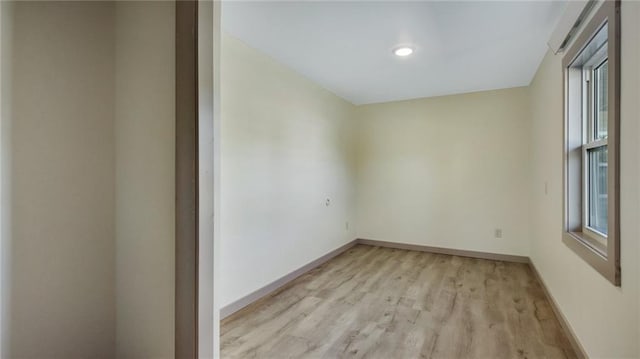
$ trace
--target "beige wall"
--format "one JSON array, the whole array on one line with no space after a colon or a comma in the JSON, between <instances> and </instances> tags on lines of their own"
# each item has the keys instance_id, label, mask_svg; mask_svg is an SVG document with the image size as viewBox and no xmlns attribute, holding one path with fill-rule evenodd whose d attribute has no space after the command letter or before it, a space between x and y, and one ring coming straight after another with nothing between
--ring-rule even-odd
<instances>
[{"instance_id":1,"label":"beige wall","mask_svg":"<svg viewBox=\"0 0 640 359\"><path fill-rule=\"evenodd\" d=\"M11 235L2 239L10 242L10 287L2 295L11 302L7 318L10 357L76 358L80 357L113 358L115 302L114 182L115 144L113 125L114 92L113 81L114 68L113 5L109 3L57 3L17 2L15 8L11 53L13 68L11 130L11 168L3 174L11 183Z\"/></svg>"},{"instance_id":2,"label":"beige wall","mask_svg":"<svg viewBox=\"0 0 640 359\"><path fill-rule=\"evenodd\" d=\"M533 147L531 160L532 174L532 216L531 257L567 319L591 358L636 358L640 357L638 328L640 301L638 291L640 280L638 261L640 231L638 219L640 215L640 192L638 188L640 181L640 129L638 115L640 111L640 73L638 69L640 42L640 2L623 2L622 10L621 158L621 249L622 287L616 288L562 243L562 126L563 122L562 87L562 57L548 53L542 63L531 86L533 125L531 136ZM547 182L548 194L543 191Z\"/></svg>"},{"instance_id":3,"label":"beige wall","mask_svg":"<svg viewBox=\"0 0 640 359\"><path fill-rule=\"evenodd\" d=\"M221 232L220 303L224 306L300 267L355 238L355 209L353 161L351 134L351 118L353 106L230 36L223 36L221 79L222 122L221 175ZM331 198L330 206L325 206L325 198ZM348 230L344 223L348 221L352 224Z\"/></svg>"},{"instance_id":4,"label":"beige wall","mask_svg":"<svg viewBox=\"0 0 640 359\"><path fill-rule=\"evenodd\" d=\"M11 89L12 61L11 57L12 37L13 3L0 1L0 358L6 358L10 355L8 342L9 332L10 299L9 295L11 287L11 273L10 269L11 241L11 188L10 184L11 154Z\"/></svg>"},{"instance_id":5,"label":"beige wall","mask_svg":"<svg viewBox=\"0 0 640 359\"><path fill-rule=\"evenodd\" d=\"M115 54L116 74L115 78L116 190L116 240L116 308L117 358L172 358L174 353L174 192L175 110L174 106L175 62L174 2L120 2L116 4L115 21Z\"/></svg>"},{"instance_id":6,"label":"beige wall","mask_svg":"<svg viewBox=\"0 0 640 359\"><path fill-rule=\"evenodd\" d=\"M359 238L507 254L528 255L529 222L528 218L529 138L528 134L530 122L527 88L510 89L362 106L358 107L358 143L357 222ZM503 229L503 239L495 238L495 228Z\"/></svg>"},{"instance_id":7,"label":"beige wall","mask_svg":"<svg viewBox=\"0 0 640 359\"><path fill-rule=\"evenodd\" d=\"M640 182L640 77L639 64L640 3L623 3L622 160L622 288L613 287L561 243L562 127L561 57L547 54L531 87L375 105L356 108L231 37L223 37L221 180L221 305L225 305L357 237L502 253L530 255L591 358L640 356L639 244ZM2 68L0 114L2 233L0 272L2 279L2 357L171 357L173 345L173 6L169 3L22 3L15 4L14 24L7 24L6 3L1 6ZM503 229L503 239L492 238L497 227Z\"/></svg>"},{"instance_id":8,"label":"beige wall","mask_svg":"<svg viewBox=\"0 0 640 359\"><path fill-rule=\"evenodd\" d=\"M2 55L0 146L2 150L0 200L3 208L1 226L2 326L1 357L91 358L140 357L168 358L173 356L174 240L174 6L172 2L22 2L14 3L3 2L1 7Z\"/></svg>"}]
</instances>

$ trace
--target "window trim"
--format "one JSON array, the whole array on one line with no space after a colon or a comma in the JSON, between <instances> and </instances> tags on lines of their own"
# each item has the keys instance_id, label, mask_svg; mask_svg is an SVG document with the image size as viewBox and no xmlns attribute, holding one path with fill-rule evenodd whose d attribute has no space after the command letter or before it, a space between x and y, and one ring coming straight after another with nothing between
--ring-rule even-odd
<instances>
[{"instance_id":1,"label":"window trim","mask_svg":"<svg viewBox=\"0 0 640 359\"><path fill-rule=\"evenodd\" d=\"M563 73L563 107L564 111L563 144L563 242L578 255L613 284L617 286L621 286L620 249L619 195L620 189L619 181L620 153L619 136L620 110L620 0L604 2L585 26L562 59ZM607 183L608 189L608 230L606 246L581 228L586 227L584 209L579 212L580 224L576 223L576 214L571 215L577 208L575 193L581 193L579 208L584 208L585 195L584 180L585 173L584 156L583 152L588 144L582 143L580 165L576 165L576 156L572 139L569 135L570 123L574 123L576 107L573 103L576 99L575 93L569 91L569 82L575 87L575 80L570 79L570 67L583 50L592 40L606 22L608 27L607 40L608 76L608 135L607 139L608 157ZM574 188L575 184L570 184L570 174L573 181L575 176L580 176L580 188ZM583 111L581 98L579 112Z\"/></svg>"},{"instance_id":2,"label":"window trim","mask_svg":"<svg viewBox=\"0 0 640 359\"><path fill-rule=\"evenodd\" d=\"M601 252L601 255L607 256L606 250L608 243L608 235L606 235L589 226L590 215L589 210L591 199L590 187L588 185L583 187L582 199L582 231L589 240L594 248L600 252ZM583 168L582 175L582 184L590 182L590 166L588 155L589 150L597 149L606 146L608 149L608 139L602 139L589 142L582 145L582 164Z\"/></svg>"},{"instance_id":3,"label":"window trim","mask_svg":"<svg viewBox=\"0 0 640 359\"><path fill-rule=\"evenodd\" d=\"M591 193L589 151L603 147L608 147L608 136L605 138L599 138L597 132L597 102L596 95L597 83L596 70L608 62L608 54L605 50L605 44L583 64L582 72L583 80L583 93L582 98L587 100L583 105L583 126L586 126L586 131L583 127L582 162L582 197L582 232L589 240L590 244L604 256L607 256L606 249L608 241L608 236L598 231L589 225L590 219ZM601 25L597 32L601 31L604 25ZM608 50L608 41L606 44ZM587 96L583 95L587 92Z\"/></svg>"}]
</instances>

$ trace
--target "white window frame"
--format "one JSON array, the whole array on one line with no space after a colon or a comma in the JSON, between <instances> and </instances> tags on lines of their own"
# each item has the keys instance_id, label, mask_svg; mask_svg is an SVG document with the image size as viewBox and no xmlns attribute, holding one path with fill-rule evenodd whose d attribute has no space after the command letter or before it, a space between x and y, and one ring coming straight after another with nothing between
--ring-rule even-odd
<instances>
[{"instance_id":1,"label":"white window frame","mask_svg":"<svg viewBox=\"0 0 640 359\"><path fill-rule=\"evenodd\" d=\"M591 187L590 178L591 180L588 152L591 150L603 147L608 147L608 136L603 139L598 139L596 132L596 96L595 70L608 61L608 55L606 50L608 47L608 41L604 46L589 59L583 66L583 88L582 92L584 124L583 131L582 162L583 174L582 181L583 195L582 208L583 212L582 225L582 232L595 241L594 246L602 252L606 251L608 235L600 232L596 229L589 226L590 219Z\"/></svg>"},{"instance_id":2,"label":"white window frame","mask_svg":"<svg viewBox=\"0 0 640 359\"><path fill-rule=\"evenodd\" d=\"M620 178L619 174L620 156L619 136L620 98L620 0L604 1L588 22L584 25L563 57L564 97L563 193L563 242L580 257L616 286L621 286L619 202ZM590 149L596 148L607 145L607 235L589 227L589 166L588 153ZM597 139L595 132L596 123L594 116L595 110L593 82L590 78L593 74L593 68L601 64L605 58L608 64L607 101L607 138ZM606 42L606 54L600 54L603 42ZM599 31L607 26L606 34Z\"/></svg>"}]
</instances>

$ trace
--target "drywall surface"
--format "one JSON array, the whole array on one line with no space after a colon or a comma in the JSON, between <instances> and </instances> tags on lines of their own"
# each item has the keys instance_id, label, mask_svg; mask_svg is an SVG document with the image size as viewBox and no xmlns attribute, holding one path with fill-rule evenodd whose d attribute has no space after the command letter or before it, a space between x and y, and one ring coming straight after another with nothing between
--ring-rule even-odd
<instances>
[{"instance_id":1,"label":"drywall surface","mask_svg":"<svg viewBox=\"0 0 640 359\"><path fill-rule=\"evenodd\" d=\"M528 94L526 87L502 90L362 106L357 109L358 124L357 225L359 238L516 255L528 255L529 131L530 124ZM495 238L495 229L502 229L502 238Z\"/></svg>"},{"instance_id":2,"label":"drywall surface","mask_svg":"<svg viewBox=\"0 0 640 359\"><path fill-rule=\"evenodd\" d=\"M173 2L118 2L116 6L115 25L116 42L115 53L116 75L115 79L116 187L116 294L117 302L116 330L118 358L172 358L174 354L174 252L175 192L174 180L175 134L175 43L175 6Z\"/></svg>"},{"instance_id":3,"label":"drywall surface","mask_svg":"<svg viewBox=\"0 0 640 359\"><path fill-rule=\"evenodd\" d=\"M198 305L199 309L198 328L199 332L198 345L198 355L202 358L210 358L219 357L220 336L218 292L219 258L220 218L217 214L220 210L220 188L220 71L221 29L221 2L198 2L198 97L199 175L198 204L199 208L198 287Z\"/></svg>"},{"instance_id":4,"label":"drywall surface","mask_svg":"<svg viewBox=\"0 0 640 359\"><path fill-rule=\"evenodd\" d=\"M640 357L640 266L637 259L640 258L640 244L637 240L640 236L640 221L637 220L640 215L640 189L638 185L640 180L640 71L637 65L640 61L640 3L624 2L623 7L626 12L622 19L622 26L628 33L629 38L623 39L622 44L626 58L623 55L621 71L629 71L622 83L626 93L623 92L624 100L623 115L625 119L622 129L630 132L623 137L628 142L623 145L627 152L622 154L623 164L629 166L629 178L622 179L622 188L629 197L622 202L627 211L623 216L622 238L631 238L621 243L629 241L633 242L635 237L636 251L636 257L632 258L633 244L626 249L627 244L623 244L623 250L630 252L622 259L628 262L623 265L633 271L633 262L636 266L636 302L638 306L636 327L636 356ZM635 178L633 174L633 163L635 159ZM633 280L633 272L631 276Z\"/></svg>"},{"instance_id":5,"label":"drywall surface","mask_svg":"<svg viewBox=\"0 0 640 359\"><path fill-rule=\"evenodd\" d=\"M11 97L12 37L13 3L6 1L0 3L0 358L9 358L9 326L10 304L11 276L10 248L11 240L11 187L10 183L11 163Z\"/></svg>"},{"instance_id":6,"label":"drywall surface","mask_svg":"<svg viewBox=\"0 0 640 359\"><path fill-rule=\"evenodd\" d=\"M221 174L221 231L220 304L224 306L289 273L355 238L354 160L352 150L352 105L235 39L225 34L222 39L221 88L222 115Z\"/></svg>"},{"instance_id":7,"label":"drywall surface","mask_svg":"<svg viewBox=\"0 0 640 359\"><path fill-rule=\"evenodd\" d=\"M15 2L14 6L12 48L11 151L12 160L10 169L2 174L11 184L11 235L6 240L10 241L10 289L2 293L10 302L10 311L3 319L8 321L8 357L35 358L112 358L114 354L115 283L114 200L114 164L115 144L113 127L114 89L113 23L114 17L114 3L58 2Z\"/></svg>"},{"instance_id":8,"label":"drywall surface","mask_svg":"<svg viewBox=\"0 0 640 359\"><path fill-rule=\"evenodd\" d=\"M625 192L629 197L622 202L627 211L623 216L622 236L628 236L628 241L636 241L636 258L630 258L633 254L633 244L628 251L623 243L623 248L630 253L622 259L632 263L625 263L626 268L633 272L633 262L637 266L636 285L636 302L638 306L636 327L636 356L640 358L640 266L637 259L640 258L640 244L637 240L640 236L640 221L637 220L640 215L640 189L638 185L640 179L640 71L637 65L640 61L640 4L628 2L624 2L623 7L626 12L622 19L622 26L628 33L629 38L623 40L623 49L622 71L629 71L622 83L626 93L623 92L624 100L623 115L625 119L623 131L629 131L629 135L623 135L627 142L624 146L628 154L622 154L623 163L630 167L628 172L630 177L621 181ZM635 178L633 174L633 163L635 159ZM633 133L635 129L635 140Z\"/></svg>"},{"instance_id":9,"label":"drywall surface","mask_svg":"<svg viewBox=\"0 0 640 359\"><path fill-rule=\"evenodd\" d=\"M638 322L640 301L638 291L640 279L638 263L640 230L639 226L640 208L640 193L638 187L640 180L640 130L638 114L640 110L640 73L638 69L640 42L640 3L624 1L622 5L621 162L621 264L622 285L619 289L615 287L562 243L562 203L563 129L562 56L548 53L542 63L531 86L533 125L531 135L533 149L531 161L532 171L532 195L531 258L590 358L636 358L640 357Z\"/></svg>"}]
</instances>

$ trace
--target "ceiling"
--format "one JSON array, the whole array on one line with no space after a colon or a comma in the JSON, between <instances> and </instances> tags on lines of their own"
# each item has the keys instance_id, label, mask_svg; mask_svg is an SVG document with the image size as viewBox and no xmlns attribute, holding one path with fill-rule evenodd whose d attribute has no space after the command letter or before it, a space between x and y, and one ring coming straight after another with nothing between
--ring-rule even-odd
<instances>
[{"instance_id":1,"label":"ceiling","mask_svg":"<svg viewBox=\"0 0 640 359\"><path fill-rule=\"evenodd\" d=\"M522 86L530 83L547 49L546 43L565 5L565 1L473 1L411 2L385 1L372 2L354 1L224 1L223 5L222 24L224 31L241 40L251 47L265 53L353 104L364 104ZM391 50L402 44L411 45L415 51L411 56L401 58L394 55Z\"/></svg>"}]
</instances>

